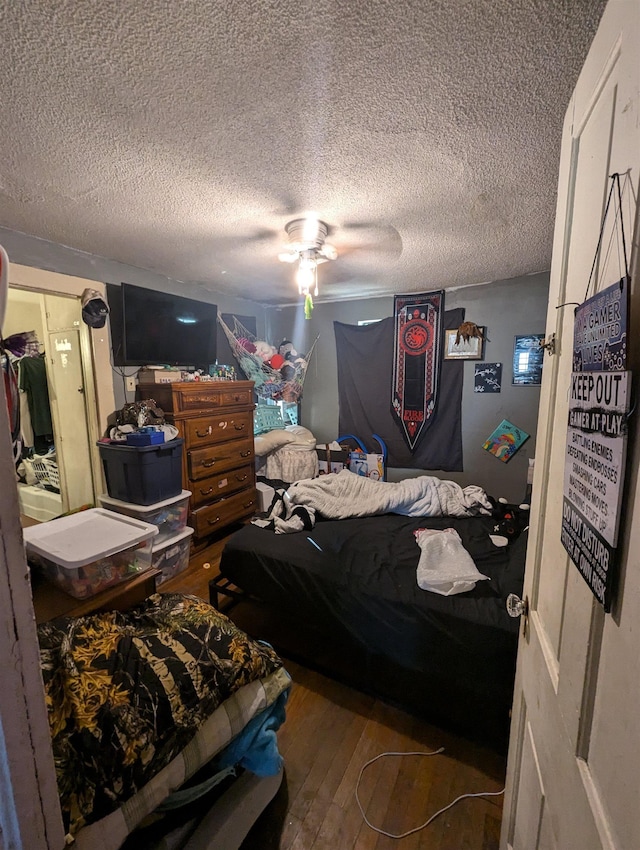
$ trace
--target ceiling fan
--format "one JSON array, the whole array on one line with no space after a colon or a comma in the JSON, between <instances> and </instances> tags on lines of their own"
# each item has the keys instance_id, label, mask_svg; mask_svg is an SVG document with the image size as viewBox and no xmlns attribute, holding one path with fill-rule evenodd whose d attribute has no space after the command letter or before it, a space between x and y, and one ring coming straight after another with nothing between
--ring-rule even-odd
<instances>
[{"instance_id":1,"label":"ceiling fan","mask_svg":"<svg viewBox=\"0 0 640 850\"><path fill-rule=\"evenodd\" d=\"M279 253L278 260L289 263L299 262L298 271L296 277L300 293L309 298L313 289L313 295L318 296L317 269L318 264L336 259L338 255L336 248L325 242L329 229L326 223L313 218L299 218L286 223L285 228L289 242L286 251Z\"/></svg>"}]
</instances>

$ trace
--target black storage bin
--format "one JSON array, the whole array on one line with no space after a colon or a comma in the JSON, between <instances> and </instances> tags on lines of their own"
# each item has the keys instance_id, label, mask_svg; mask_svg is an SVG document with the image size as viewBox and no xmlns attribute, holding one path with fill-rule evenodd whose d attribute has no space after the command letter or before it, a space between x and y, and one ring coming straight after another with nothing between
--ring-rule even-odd
<instances>
[{"instance_id":1,"label":"black storage bin","mask_svg":"<svg viewBox=\"0 0 640 850\"><path fill-rule=\"evenodd\" d=\"M182 491L182 452L183 438L178 438L165 443L146 446L133 446L113 443L109 444L98 442L99 449L102 460L108 495L112 498L140 505L149 505L179 495Z\"/></svg>"}]
</instances>

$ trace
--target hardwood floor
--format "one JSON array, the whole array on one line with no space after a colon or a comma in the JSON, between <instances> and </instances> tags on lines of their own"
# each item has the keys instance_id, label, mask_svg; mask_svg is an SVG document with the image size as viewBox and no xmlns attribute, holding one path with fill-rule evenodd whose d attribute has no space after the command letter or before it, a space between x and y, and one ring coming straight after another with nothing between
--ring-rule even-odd
<instances>
[{"instance_id":1,"label":"hardwood floor","mask_svg":"<svg viewBox=\"0 0 640 850\"><path fill-rule=\"evenodd\" d=\"M279 843L268 844L270 812L255 826L262 839L249 835L242 850L273 847L282 850L385 850L392 847L438 850L497 850L502 809L502 797L463 800L424 829L399 841L377 834L364 822L355 797L355 788L361 768L370 759L383 752L422 752L445 748L444 754L426 757L410 756L384 758L371 765L362 775L359 796L369 821L393 835L414 829L462 793L500 790L504 783L504 758L454 737L372 697L366 696L287 659L284 660L294 682L287 710L287 719L279 733L279 745L285 761L287 802Z\"/></svg>"},{"instance_id":2,"label":"hardwood floor","mask_svg":"<svg viewBox=\"0 0 640 850\"><path fill-rule=\"evenodd\" d=\"M422 830L400 840L385 837L370 829L363 820L355 798L356 783L362 766L379 753L429 751L444 747L443 754L427 757L417 756L387 757L373 763L362 775L359 796L368 819L381 829L396 834L415 828L462 793L499 792L504 786L505 757L439 729L399 709L311 670L289 658L283 658L294 683L287 707L287 720L278 733L279 746L285 761L285 778L278 794L254 826L242 846L243 850L385 850L392 847L404 850L498 850L503 796L463 800ZM223 538L195 555L186 571L163 585L160 590L190 593L208 599L208 582L215 575L224 543Z\"/></svg>"}]
</instances>

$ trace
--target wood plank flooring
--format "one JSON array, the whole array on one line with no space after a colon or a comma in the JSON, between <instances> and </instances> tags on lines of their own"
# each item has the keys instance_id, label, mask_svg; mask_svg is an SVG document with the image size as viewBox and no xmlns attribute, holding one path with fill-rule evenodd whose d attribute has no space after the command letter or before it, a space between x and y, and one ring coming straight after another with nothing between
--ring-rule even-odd
<instances>
[{"instance_id":1,"label":"wood plank flooring","mask_svg":"<svg viewBox=\"0 0 640 850\"><path fill-rule=\"evenodd\" d=\"M398 841L379 834L365 824L355 798L355 788L363 764L382 752L422 752L445 748L440 755L386 757L369 766L361 777L359 797L369 821L385 831L396 835L415 828L462 793L497 792L504 786L504 758L446 733L402 711L327 678L286 658L284 662L294 681L287 709L287 720L279 732L279 746L285 761L285 785L243 844L243 850L383 850L394 847L409 850L498 850L503 796L463 800L424 829Z\"/></svg>"},{"instance_id":2,"label":"wood plank flooring","mask_svg":"<svg viewBox=\"0 0 640 850\"><path fill-rule=\"evenodd\" d=\"M383 752L423 752L445 747L444 753L432 756L399 756L380 759L365 770L360 783L359 797L369 821L387 832L397 834L413 829L461 794L500 790L504 787L505 757L437 728L401 710L329 678L287 657L283 658L293 681L286 722L278 732L279 746L285 761L285 779L277 796L261 816L242 845L242 850L407 850L498 850L503 796L463 800L424 829L399 840L378 834L364 822L355 797L356 781L365 762ZM208 599L208 582L215 575L224 543L223 538L194 556L187 571L161 586L161 590L189 593Z\"/></svg>"}]
</instances>

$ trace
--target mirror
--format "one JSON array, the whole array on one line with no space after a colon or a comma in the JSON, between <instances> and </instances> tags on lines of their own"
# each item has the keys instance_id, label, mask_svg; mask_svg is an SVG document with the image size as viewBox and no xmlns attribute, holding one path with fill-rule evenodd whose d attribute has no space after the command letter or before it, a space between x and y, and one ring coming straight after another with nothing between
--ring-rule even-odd
<instances>
[{"instance_id":1,"label":"mirror","mask_svg":"<svg viewBox=\"0 0 640 850\"><path fill-rule=\"evenodd\" d=\"M89 331L82 321L80 299L72 296L46 294L10 286L3 332L5 340L13 335L33 331L37 341L30 344L25 352L10 356L18 378L21 431L21 443L16 471L21 514L37 521L47 521L72 510L94 505L94 486L91 464L87 406L85 355L90 349L85 338Z\"/></svg>"}]
</instances>

